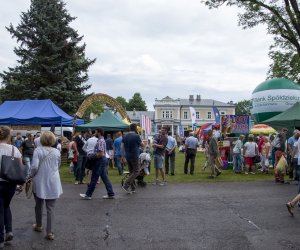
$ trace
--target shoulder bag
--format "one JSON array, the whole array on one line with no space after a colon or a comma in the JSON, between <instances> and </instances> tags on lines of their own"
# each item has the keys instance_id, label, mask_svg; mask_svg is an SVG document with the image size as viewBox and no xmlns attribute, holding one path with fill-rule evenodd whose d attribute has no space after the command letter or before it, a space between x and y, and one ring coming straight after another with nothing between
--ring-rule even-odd
<instances>
[{"instance_id":1,"label":"shoulder bag","mask_svg":"<svg viewBox=\"0 0 300 250\"><path fill-rule=\"evenodd\" d=\"M14 183L18 185L22 185L25 183L26 179L27 171L26 167L22 164L21 158L18 158L14 157L14 146L12 146L12 152L11 156L2 155L1 164L0 177L6 181Z\"/></svg>"}]
</instances>

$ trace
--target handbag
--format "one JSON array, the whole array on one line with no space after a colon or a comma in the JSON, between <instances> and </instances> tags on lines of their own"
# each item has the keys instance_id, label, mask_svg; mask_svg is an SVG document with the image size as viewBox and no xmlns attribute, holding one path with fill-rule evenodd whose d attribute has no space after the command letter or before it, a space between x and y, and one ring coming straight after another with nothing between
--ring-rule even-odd
<instances>
[{"instance_id":1,"label":"handbag","mask_svg":"<svg viewBox=\"0 0 300 250\"><path fill-rule=\"evenodd\" d=\"M14 146L12 146L12 152L11 156L2 155L0 177L5 180L14 183L18 185L22 185L25 183L26 179L27 171L26 167L22 164L21 158L18 158L14 157Z\"/></svg>"},{"instance_id":2,"label":"handbag","mask_svg":"<svg viewBox=\"0 0 300 250\"><path fill-rule=\"evenodd\" d=\"M33 191L33 183L32 178L30 178L26 181L25 188L25 194L28 199L30 199L32 195Z\"/></svg>"},{"instance_id":3,"label":"handbag","mask_svg":"<svg viewBox=\"0 0 300 250\"><path fill-rule=\"evenodd\" d=\"M68 152L68 159L71 160L74 158L74 153L72 149L71 148Z\"/></svg>"},{"instance_id":4,"label":"handbag","mask_svg":"<svg viewBox=\"0 0 300 250\"><path fill-rule=\"evenodd\" d=\"M259 155L255 155L252 159L253 159L253 163L259 163L261 160Z\"/></svg>"}]
</instances>

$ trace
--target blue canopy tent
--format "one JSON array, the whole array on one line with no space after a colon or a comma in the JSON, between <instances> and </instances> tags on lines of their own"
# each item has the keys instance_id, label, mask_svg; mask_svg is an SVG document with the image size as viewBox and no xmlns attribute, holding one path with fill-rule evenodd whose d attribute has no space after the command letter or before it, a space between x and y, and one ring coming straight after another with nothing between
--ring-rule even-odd
<instances>
[{"instance_id":1,"label":"blue canopy tent","mask_svg":"<svg viewBox=\"0 0 300 250\"><path fill-rule=\"evenodd\" d=\"M32 100L10 101L6 101L0 105L0 125L33 125L50 126L54 125L59 126L68 126L79 125L83 124L83 119L77 119L74 125L74 118L66 113L57 106L51 100L47 99L48 100Z\"/></svg>"}]
</instances>

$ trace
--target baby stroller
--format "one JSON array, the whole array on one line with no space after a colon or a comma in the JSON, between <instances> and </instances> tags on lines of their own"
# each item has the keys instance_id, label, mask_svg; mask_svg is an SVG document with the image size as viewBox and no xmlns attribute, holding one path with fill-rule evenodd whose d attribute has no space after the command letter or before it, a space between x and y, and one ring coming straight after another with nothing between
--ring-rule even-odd
<instances>
[{"instance_id":1,"label":"baby stroller","mask_svg":"<svg viewBox=\"0 0 300 250\"><path fill-rule=\"evenodd\" d=\"M144 181L144 176L150 174L151 155L150 155L149 151L149 147L148 150L146 147L145 152L140 153L139 157L140 165L140 172L139 176L136 177L137 182L136 182L138 186L144 187L148 184ZM124 177L123 177L121 182L122 186L123 186L129 176L130 173L128 171L124 171Z\"/></svg>"}]
</instances>

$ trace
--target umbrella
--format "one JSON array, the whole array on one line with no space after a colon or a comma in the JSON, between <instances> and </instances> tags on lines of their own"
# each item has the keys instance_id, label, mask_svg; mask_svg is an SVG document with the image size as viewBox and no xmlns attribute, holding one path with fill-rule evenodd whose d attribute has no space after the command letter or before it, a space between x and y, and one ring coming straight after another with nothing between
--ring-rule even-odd
<instances>
[{"instance_id":1,"label":"umbrella","mask_svg":"<svg viewBox=\"0 0 300 250\"><path fill-rule=\"evenodd\" d=\"M265 124L258 124L254 125L250 130L250 133L253 134L271 134L276 133L276 130L270 126Z\"/></svg>"}]
</instances>

